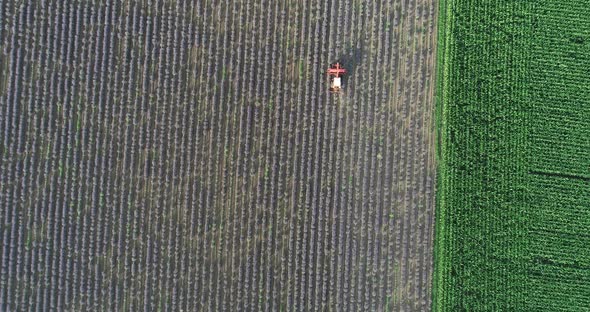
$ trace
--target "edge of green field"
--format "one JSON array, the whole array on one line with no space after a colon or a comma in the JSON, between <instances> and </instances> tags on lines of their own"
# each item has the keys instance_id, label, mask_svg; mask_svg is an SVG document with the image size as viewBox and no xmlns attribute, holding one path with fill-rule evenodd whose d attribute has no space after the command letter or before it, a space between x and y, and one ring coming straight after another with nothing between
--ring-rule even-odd
<instances>
[{"instance_id":1,"label":"edge of green field","mask_svg":"<svg viewBox=\"0 0 590 312\"><path fill-rule=\"evenodd\" d=\"M444 204L444 193L441 189L447 185L444 181L446 177L443 159L444 149L444 121L443 115L444 111L444 99L447 97L442 94L445 90L444 86L447 82L445 78L448 72L448 63L444 57L449 47L449 43L450 37L446 35L451 24L446 22L447 17L451 15L446 11L451 9L446 4L446 0L439 0L438 9L437 59L435 76L436 82L435 108L434 112L435 116L435 142L437 170L436 181L437 189L435 199L436 208L435 213L433 263L432 298L432 305L433 311L440 310L442 303L439 294L439 283L443 283L444 279L443 272L446 268L446 263L439 261L444 259L443 255L446 239L442 234L445 229L445 219L441 218L447 210Z\"/></svg>"}]
</instances>

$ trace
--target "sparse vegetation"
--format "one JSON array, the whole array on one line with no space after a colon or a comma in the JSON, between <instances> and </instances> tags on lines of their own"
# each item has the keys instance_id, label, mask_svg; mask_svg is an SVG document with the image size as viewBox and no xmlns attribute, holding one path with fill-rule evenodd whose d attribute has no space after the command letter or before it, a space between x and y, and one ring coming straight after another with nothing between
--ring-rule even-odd
<instances>
[{"instance_id":1,"label":"sparse vegetation","mask_svg":"<svg viewBox=\"0 0 590 312\"><path fill-rule=\"evenodd\" d=\"M0 309L13 311L44 310L67 311L335 311L347 306L350 311L427 310L430 305L431 261L434 173L431 90L422 81L432 79L435 12L422 2L376 1L187 1L24 1L0 1L0 178ZM329 95L326 67L339 58L350 70L342 95Z\"/></svg>"}]
</instances>

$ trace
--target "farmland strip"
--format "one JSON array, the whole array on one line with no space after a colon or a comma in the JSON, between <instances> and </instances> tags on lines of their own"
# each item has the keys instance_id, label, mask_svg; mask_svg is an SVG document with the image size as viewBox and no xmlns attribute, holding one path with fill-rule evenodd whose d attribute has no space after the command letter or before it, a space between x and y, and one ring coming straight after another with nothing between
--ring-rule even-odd
<instances>
[{"instance_id":1,"label":"farmland strip","mask_svg":"<svg viewBox=\"0 0 590 312\"><path fill-rule=\"evenodd\" d=\"M2 129L0 205L1 234L0 304L12 310L186 310L388 310L404 306L428 311L427 292L419 293L422 280L429 272L428 264L423 268L422 251L414 248L427 237L429 215L419 211L429 173L421 169L432 149L422 135L428 133L428 102L431 97L422 81L432 69L426 60L427 32L408 37L412 23L423 24L432 17L420 14L423 1L250 1L226 3L219 1L62 2L25 0L20 2L0 1L0 54L0 125ZM326 66L339 59L347 69L342 94L330 94L327 89ZM401 259L403 247L411 248L404 253L412 259ZM404 264L407 274L394 273ZM580 117L564 114L569 121ZM395 63L398 56L407 63Z\"/></svg>"}]
</instances>

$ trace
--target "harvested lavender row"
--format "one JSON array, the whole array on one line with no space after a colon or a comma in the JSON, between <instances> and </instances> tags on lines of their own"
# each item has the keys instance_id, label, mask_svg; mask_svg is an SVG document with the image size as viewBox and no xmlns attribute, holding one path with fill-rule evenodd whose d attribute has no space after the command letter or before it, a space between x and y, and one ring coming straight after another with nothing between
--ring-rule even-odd
<instances>
[{"instance_id":1,"label":"harvested lavender row","mask_svg":"<svg viewBox=\"0 0 590 312\"><path fill-rule=\"evenodd\" d=\"M217 1L46 1L0 1L0 121L1 137L0 176L0 310L217 311L389 311L430 309L434 191L433 102L436 5L430 0L271 1L267 0ZM338 59L347 70L341 93L330 93L326 69Z\"/></svg>"}]
</instances>

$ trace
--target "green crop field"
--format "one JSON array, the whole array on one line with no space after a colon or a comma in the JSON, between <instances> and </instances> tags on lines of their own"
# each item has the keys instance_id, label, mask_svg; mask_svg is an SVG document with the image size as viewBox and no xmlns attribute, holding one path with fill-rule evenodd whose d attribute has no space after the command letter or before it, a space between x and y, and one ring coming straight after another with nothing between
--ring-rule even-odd
<instances>
[{"instance_id":1,"label":"green crop field","mask_svg":"<svg viewBox=\"0 0 590 312\"><path fill-rule=\"evenodd\" d=\"M440 3L437 91L437 107L439 171L438 179L433 309L437 311L584 311L590 307L590 176L590 8L587 1L489 1L447 0Z\"/></svg>"},{"instance_id":2,"label":"green crop field","mask_svg":"<svg viewBox=\"0 0 590 312\"><path fill-rule=\"evenodd\" d=\"M527 213L529 233L528 254L530 258L527 264L528 281L527 285L528 307L535 311L588 311L590 307L590 1L541 1L536 17L536 24L531 56L531 94L533 98L530 115L531 125L529 133L528 168L527 182L531 203Z\"/></svg>"}]
</instances>

